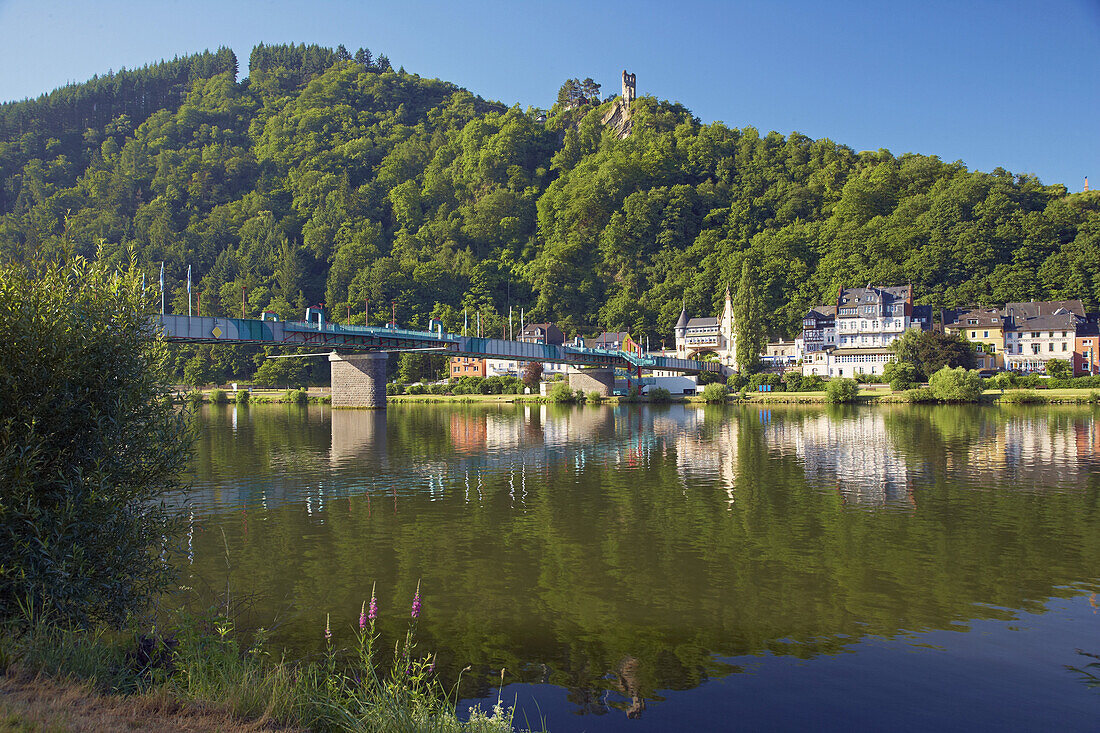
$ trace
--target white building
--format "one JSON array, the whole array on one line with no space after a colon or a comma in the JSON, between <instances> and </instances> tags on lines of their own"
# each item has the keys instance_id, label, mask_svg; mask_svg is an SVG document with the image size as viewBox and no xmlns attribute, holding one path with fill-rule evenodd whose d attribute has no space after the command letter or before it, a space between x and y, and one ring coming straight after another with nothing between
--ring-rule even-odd
<instances>
[{"instance_id":1,"label":"white building","mask_svg":"<svg viewBox=\"0 0 1100 733\"><path fill-rule=\"evenodd\" d=\"M1005 369L1026 372L1045 371L1046 362L1054 357L1075 364L1075 343L1078 326L1086 320L1082 301L1049 301L1047 302L1007 303L1004 310L1004 349Z\"/></svg>"},{"instance_id":2,"label":"white building","mask_svg":"<svg viewBox=\"0 0 1100 733\"><path fill-rule=\"evenodd\" d=\"M736 370L736 338L731 295L727 287L722 317L707 317L689 318L683 308L674 328L675 342L675 351L671 353L666 351L664 355L685 359L694 359L706 353L714 353L721 364L729 370Z\"/></svg>"}]
</instances>

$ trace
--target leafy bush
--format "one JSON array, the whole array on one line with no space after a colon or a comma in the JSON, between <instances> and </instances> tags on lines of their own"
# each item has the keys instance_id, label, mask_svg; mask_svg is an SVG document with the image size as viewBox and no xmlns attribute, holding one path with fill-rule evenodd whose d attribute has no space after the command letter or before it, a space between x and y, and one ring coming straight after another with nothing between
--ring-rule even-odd
<instances>
[{"instance_id":1,"label":"leafy bush","mask_svg":"<svg viewBox=\"0 0 1100 733\"><path fill-rule=\"evenodd\" d=\"M669 402L671 399L671 393L665 388L656 387L650 389L648 392L648 397L651 402L660 403Z\"/></svg>"},{"instance_id":2,"label":"leafy bush","mask_svg":"<svg viewBox=\"0 0 1100 733\"><path fill-rule=\"evenodd\" d=\"M743 389L747 382L744 376L736 372L727 377L727 386L730 391L739 391Z\"/></svg>"},{"instance_id":3,"label":"leafy bush","mask_svg":"<svg viewBox=\"0 0 1100 733\"><path fill-rule=\"evenodd\" d=\"M599 391L593 390L588 393L586 397L586 401L591 404L598 404L602 403L603 399L603 395Z\"/></svg>"},{"instance_id":4,"label":"leafy bush","mask_svg":"<svg viewBox=\"0 0 1100 733\"><path fill-rule=\"evenodd\" d=\"M883 376L894 392L900 392L911 389L923 380L922 375L917 367L909 362L894 361L885 364Z\"/></svg>"},{"instance_id":5,"label":"leafy bush","mask_svg":"<svg viewBox=\"0 0 1100 733\"><path fill-rule=\"evenodd\" d=\"M413 384L408 387L407 392L410 395L421 395L425 394L429 391L426 386L421 384Z\"/></svg>"},{"instance_id":6,"label":"leafy bush","mask_svg":"<svg viewBox=\"0 0 1100 733\"><path fill-rule=\"evenodd\" d=\"M826 382L820 375L812 374L803 377L800 387L800 391L807 392L824 391Z\"/></svg>"},{"instance_id":7,"label":"leafy bush","mask_svg":"<svg viewBox=\"0 0 1100 733\"><path fill-rule=\"evenodd\" d=\"M0 482L0 621L21 615L20 603L65 625L119 624L141 611L164 590L171 574L162 552L177 525L158 498L181 487L177 476L188 460L190 439L185 414L180 414L169 401L169 355L165 344L152 330L153 293L141 287L142 278L133 263L122 273L109 272L106 264L77 258L67 263L42 263L32 273L22 266L0 266Z\"/></svg>"},{"instance_id":8,"label":"leafy bush","mask_svg":"<svg viewBox=\"0 0 1100 733\"><path fill-rule=\"evenodd\" d=\"M405 387L403 384L396 382L391 382L386 384L386 391L387 395L400 395L405 393Z\"/></svg>"},{"instance_id":9,"label":"leafy bush","mask_svg":"<svg viewBox=\"0 0 1100 733\"><path fill-rule=\"evenodd\" d=\"M236 392L235 400L238 405L248 405L250 401L250 391L246 389L241 389Z\"/></svg>"},{"instance_id":10,"label":"leafy bush","mask_svg":"<svg viewBox=\"0 0 1100 733\"><path fill-rule=\"evenodd\" d=\"M215 389L210 392L210 402L213 404L225 404L229 401L228 396L225 390Z\"/></svg>"},{"instance_id":11,"label":"leafy bush","mask_svg":"<svg viewBox=\"0 0 1100 733\"><path fill-rule=\"evenodd\" d=\"M1073 369L1072 365L1069 361L1061 359L1054 358L1047 361L1045 367L1045 371L1051 378L1061 380L1072 378L1073 374Z\"/></svg>"},{"instance_id":12,"label":"leafy bush","mask_svg":"<svg viewBox=\"0 0 1100 733\"><path fill-rule=\"evenodd\" d=\"M761 386L766 385L771 387L771 391L776 391L782 388L783 384L780 375L760 372L750 375L748 382L749 391L758 392Z\"/></svg>"},{"instance_id":13,"label":"leafy bush","mask_svg":"<svg viewBox=\"0 0 1100 733\"><path fill-rule=\"evenodd\" d=\"M801 372L797 370L793 370L785 373L782 377L783 384L786 391L796 392L801 390L802 384L804 378Z\"/></svg>"},{"instance_id":14,"label":"leafy bush","mask_svg":"<svg viewBox=\"0 0 1100 733\"><path fill-rule=\"evenodd\" d=\"M839 404L850 403L854 401L858 392L858 384L854 379L844 378L832 378L826 385L826 401L830 403Z\"/></svg>"},{"instance_id":15,"label":"leafy bush","mask_svg":"<svg viewBox=\"0 0 1100 733\"><path fill-rule=\"evenodd\" d=\"M706 385L720 383L723 381L720 374L716 372L703 371L698 374L697 380L699 385Z\"/></svg>"},{"instance_id":16,"label":"leafy bush","mask_svg":"<svg viewBox=\"0 0 1100 733\"><path fill-rule=\"evenodd\" d=\"M204 397L202 392L198 390L192 390L186 396L187 402L193 407L201 405L204 401Z\"/></svg>"},{"instance_id":17,"label":"leafy bush","mask_svg":"<svg viewBox=\"0 0 1100 733\"><path fill-rule=\"evenodd\" d=\"M910 389L905 392L905 396L908 402L915 403L932 403L938 401L929 387L918 388Z\"/></svg>"},{"instance_id":18,"label":"leafy bush","mask_svg":"<svg viewBox=\"0 0 1100 733\"><path fill-rule=\"evenodd\" d=\"M573 391L566 382L559 382L554 384L547 394L548 401L558 403L566 403L575 401L575 395Z\"/></svg>"},{"instance_id":19,"label":"leafy bush","mask_svg":"<svg viewBox=\"0 0 1100 733\"><path fill-rule=\"evenodd\" d=\"M930 377L929 386L936 399L945 402L978 402L983 390L983 382L977 371L959 367L953 368L945 366Z\"/></svg>"},{"instance_id":20,"label":"leafy bush","mask_svg":"<svg viewBox=\"0 0 1100 733\"><path fill-rule=\"evenodd\" d=\"M289 390L284 394L284 402L295 404L304 404L308 402L308 391L301 389Z\"/></svg>"},{"instance_id":21,"label":"leafy bush","mask_svg":"<svg viewBox=\"0 0 1100 733\"><path fill-rule=\"evenodd\" d=\"M702 398L708 403L725 403L728 398L729 390L725 384L716 383L707 384L702 393Z\"/></svg>"},{"instance_id":22,"label":"leafy bush","mask_svg":"<svg viewBox=\"0 0 1100 733\"><path fill-rule=\"evenodd\" d=\"M1007 404L1045 404L1049 402L1049 398L1032 391L1026 390L1015 390L1006 393L1001 396L998 401Z\"/></svg>"}]
</instances>

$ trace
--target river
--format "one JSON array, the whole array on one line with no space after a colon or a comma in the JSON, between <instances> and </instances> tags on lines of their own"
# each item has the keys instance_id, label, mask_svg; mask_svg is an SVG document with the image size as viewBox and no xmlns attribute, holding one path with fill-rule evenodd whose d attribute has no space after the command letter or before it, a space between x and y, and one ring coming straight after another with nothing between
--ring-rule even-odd
<instances>
[{"instance_id":1,"label":"river","mask_svg":"<svg viewBox=\"0 0 1100 733\"><path fill-rule=\"evenodd\" d=\"M765 729L1017 730L1100 726L1100 688L1088 686L1100 648L1100 413L1088 407L584 406L402 404L382 412L333 410L321 405L206 406L201 410L180 597L204 605L229 593L239 628L273 628L273 644L300 658L320 652L326 614L331 614L336 643L348 643L362 603L377 582L382 632L390 645L406 627L414 588L421 582L420 650L436 652L442 678L453 682L462 668L462 703L515 702L518 721L545 719L550 731Z\"/></svg>"}]
</instances>

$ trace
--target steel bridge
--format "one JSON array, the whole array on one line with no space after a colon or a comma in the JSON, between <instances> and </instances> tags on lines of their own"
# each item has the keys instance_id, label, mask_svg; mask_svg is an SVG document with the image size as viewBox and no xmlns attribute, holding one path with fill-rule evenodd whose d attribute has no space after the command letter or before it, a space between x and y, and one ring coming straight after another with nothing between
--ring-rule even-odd
<instances>
[{"instance_id":1,"label":"steel bridge","mask_svg":"<svg viewBox=\"0 0 1100 733\"><path fill-rule=\"evenodd\" d=\"M659 356L643 353L585 347L578 342L558 346L501 339L466 336L446 333L438 323L434 330L422 331L385 326L379 327L356 326L325 322L322 317L309 321L283 321L161 314L156 317L156 325L169 341L211 344L248 344L319 349L332 352L330 359L333 364L333 404L338 405L337 385L336 362L359 362L357 377L372 383L380 378L385 382L385 363L378 360L387 351L436 351L443 355L504 360L560 363L599 370L623 369L640 374L642 369L686 373L719 372L718 363ZM348 406L384 407L385 390L372 387L368 397L351 398ZM369 362L373 364L369 369L361 365ZM355 405L357 401L373 404Z\"/></svg>"}]
</instances>

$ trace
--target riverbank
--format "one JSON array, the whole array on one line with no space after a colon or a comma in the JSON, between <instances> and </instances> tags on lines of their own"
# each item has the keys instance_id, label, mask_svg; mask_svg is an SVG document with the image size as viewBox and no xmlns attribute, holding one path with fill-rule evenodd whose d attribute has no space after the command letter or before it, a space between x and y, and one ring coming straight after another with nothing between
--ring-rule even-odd
<instances>
[{"instance_id":1,"label":"riverbank","mask_svg":"<svg viewBox=\"0 0 1100 733\"><path fill-rule=\"evenodd\" d=\"M262 629L246 638L234 631L232 620L212 612L195 617L181 613L154 632L62 629L41 622L0 628L0 730L291 731L349 731L430 730L445 733L511 733L513 711L498 699L491 710L471 709L465 721L457 715L457 684L446 690L435 674L435 656L418 653L415 632L421 606L418 592L408 630L393 644L393 657L384 666L379 662L390 641L375 633L373 598L370 616L364 608L356 631L348 632L346 623L328 622L323 630L327 650L319 661L288 662L282 653L265 649L266 634Z\"/></svg>"}]
</instances>

